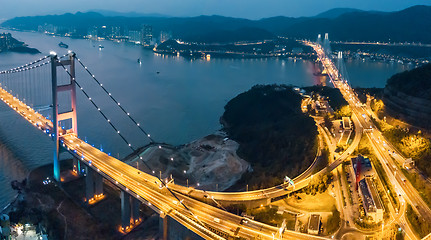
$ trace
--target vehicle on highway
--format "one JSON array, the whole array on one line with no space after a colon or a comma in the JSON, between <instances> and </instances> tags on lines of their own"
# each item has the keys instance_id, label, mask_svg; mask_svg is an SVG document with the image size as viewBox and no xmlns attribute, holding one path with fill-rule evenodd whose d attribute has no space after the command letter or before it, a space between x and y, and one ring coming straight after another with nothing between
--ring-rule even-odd
<instances>
[{"instance_id":1,"label":"vehicle on highway","mask_svg":"<svg viewBox=\"0 0 431 240\"><path fill-rule=\"evenodd\" d=\"M244 218L242 218L240 222L240 224L247 224L248 223L248 219Z\"/></svg>"}]
</instances>

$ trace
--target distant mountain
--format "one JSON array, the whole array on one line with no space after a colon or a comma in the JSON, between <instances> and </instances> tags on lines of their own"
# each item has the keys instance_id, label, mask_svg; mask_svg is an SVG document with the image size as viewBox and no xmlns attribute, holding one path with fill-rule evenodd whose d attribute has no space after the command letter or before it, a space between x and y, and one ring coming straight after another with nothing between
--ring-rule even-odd
<instances>
[{"instance_id":1,"label":"distant mountain","mask_svg":"<svg viewBox=\"0 0 431 240\"><path fill-rule=\"evenodd\" d=\"M315 18L323 18L334 19L342 15L347 13L358 12L362 12L362 10L351 8L335 8L321 13L315 16Z\"/></svg>"},{"instance_id":2,"label":"distant mountain","mask_svg":"<svg viewBox=\"0 0 431 240\"><path fill-rule=\"evenodd\" d=\"M161 14L153 13L147 13L129 12L121 12L106 10L96 9L93 9L88 11L89 12L94 12L102 14L103 16L110 17L118 17L116 16L125 17L162 17L166 18L171 16Z\"/></svg>"},{"instance_id":3,"label":"distant mountain","mask_svg":"<svg viewBox=\"0 0 431 240\"><path fill-rule=\"evenodd\" d=\"M367 11L346 13L334 19L311 18L293 25L278 33L280 34L302 38L314 39L320 33L329 33L330 40L378 41L415 42L431 43L431 6L415 6L400 11L387 13L379 12L365 12Z\"/></svg>"},{"instance_id":4,"label":"distant mountain","mask_svg":"<svg viewBox=\"0 0 431 240\"><path fill-rule=\"evenodd\" d=\"M296 38L316 39L317 34L329 33L330 40L355 41L386 41L431 43L431 7L419 5L400 11L390 12L363 11L355 9L335 9L327 11L314 17L306 17L294 18L281 16L254 20L219 16L171 17L138 16L134 17L118 16L105 16L101 13L93 12L70 14L14 18L1 23L0 26L25 30L37 30L39 25L53 24L61 29L74 29L77 36L87 35L89 28L104 26L108 29L119 25L122 29L133 30L141 29L143 24L152 25L154 37L158 35L160 31L170 31L174 38L198 42L216 41L228 42L234 39L238 41L257 40L267 39L271 36L285 36ZM115 11L108 14L115 15Z\"/></svg>"}]
</instances>

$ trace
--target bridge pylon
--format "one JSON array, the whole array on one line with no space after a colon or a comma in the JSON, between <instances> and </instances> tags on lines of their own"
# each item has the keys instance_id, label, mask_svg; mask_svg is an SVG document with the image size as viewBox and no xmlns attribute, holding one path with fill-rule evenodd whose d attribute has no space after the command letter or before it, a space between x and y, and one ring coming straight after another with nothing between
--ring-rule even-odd
<instances>
[{"instance_id":1,"label":"bridge pylon","mask_svg":"<svg viewBox=\"0 0 431 240\"><path fill-rule=\"evenodd\" d=\"M51 73L52 83L53 121L53 128L54 148L53 165L54 177L56 181L60 181L59 149L60 145L59 138L61 134L71 133L78 134L77 129L76 94L75 71L75 53L69 52L67 60L62 60L58 59L57 54L52 52L50 57L51 59ZM70 94L71 110L64 112L59 113L58 92L69 92ZM68 83L62 85L58 85L57 72L57 66L69 66L69 71L70 75ZM61 129L60 126L61 126L60 121L71 120L71 127L67 129ZM75 159L74 164L74 172L79 174L81 170L79 161Z\"/></svg>"}]
</instances>

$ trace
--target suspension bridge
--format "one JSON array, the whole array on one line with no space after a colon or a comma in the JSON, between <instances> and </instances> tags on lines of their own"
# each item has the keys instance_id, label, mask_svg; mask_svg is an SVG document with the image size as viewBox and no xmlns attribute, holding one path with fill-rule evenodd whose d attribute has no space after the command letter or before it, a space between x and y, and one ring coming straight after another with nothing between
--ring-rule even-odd
<instances>
[{"instance_id":1,"label":"suspension bridge","mask_svg":"<svg viewBox=\"0 0 431 240\"><path fill-rule=\"evenodd\" d=\"M86 188L85 199L88 204L93 204L104 198L103 187L103 178L121 188L121 221L120 232L127 233L141 222L139 215L139 204L145 204L158 213L163 220L163 238L168 240L170 232L176 231L168 228L171 221L176 221L189 230L190 234L198 238L214 239L325 239L323 238L286 230L281 231L275 227L251 220L244 221L243 217L228 212L192 198L182 193L173 191L175 186L161 178L139 170L94 147L78 137L77 110L77 91L81 91L83 95L113 130L133 152L137 149L120 130L119 126L111 120L109 113L101 109L100 105L83 86L82 82L76 78L76 66L80 67L88 74L88 78L95 82L117 107L119 112L125 115L146 138L152 143L156 143L144 128L106 88L75 53L70 52L60 57L52 51L49 55L22 66L0 72L0 97L2 101L33 125L53 140L54 149L53 154L53 175L56 181L61 184L62 179L59 162L60 153L67 152L73 156L73 172L79 176L85 176ZM144 161L149 172L155 172Z\"/></svg>"}]
</instances>

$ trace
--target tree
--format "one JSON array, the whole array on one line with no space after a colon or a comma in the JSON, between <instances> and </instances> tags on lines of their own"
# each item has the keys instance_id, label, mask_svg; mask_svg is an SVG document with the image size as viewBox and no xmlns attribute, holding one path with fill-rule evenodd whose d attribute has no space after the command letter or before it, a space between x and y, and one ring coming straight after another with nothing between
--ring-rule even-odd
<instances>
[{"instance_id":1,"label":"tree","mask_svg":"<svg viewBox=\"0 0 431 240\"><path fill-rule=\"evenodd\" d=\"M340 110L336 111L335 114L336 118L349 117L352 115L352 111L349 105L348 105L341 107Z\"/></svg>"},{"instance_id":2,"label":"tree","mask_svg":"<svg viewBox=\"0 0 431 240\"><path fill-rule=\"evenodd\" d=\"M327 223L327 230L328 234L332 234L333 233L338 229L340 222L341 218L340 217L340 213L335 207L332 211L332 215L328 218Z\"/></svg>"},{"instance_id":3,"label":"tree","mask_svg":"<svg viewBox=\"0 0 431 240\"><path fill-rule=\"evenodd\" d=\"M328 114L324 116L324 124L327 129L331 131L332 127L333 127L333 123L330 118L330 115Z\"/></svg>"}]
</instances>

